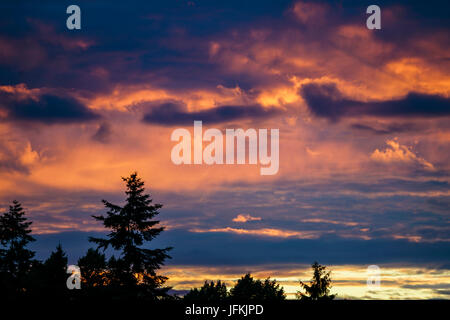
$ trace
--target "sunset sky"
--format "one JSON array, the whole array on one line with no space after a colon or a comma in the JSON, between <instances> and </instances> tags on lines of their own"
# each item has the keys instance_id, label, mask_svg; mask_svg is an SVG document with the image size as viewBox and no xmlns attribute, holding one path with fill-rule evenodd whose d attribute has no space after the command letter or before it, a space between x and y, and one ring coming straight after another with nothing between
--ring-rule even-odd
<instances>
[{"instance_id":1,"label":"sunset sky","mask_svg":"<svg viewBox=\"0 0 450 320\"><path fill-rule=\"evenodd\" d=\"M0 7L0 205L2 213L15 198L24 205L37 241L31 246L42 260L61 242L72 264L91 246L86 237L106 232L90 215L105 213L101 199L122 205L125 196L122 178L137 170L155 202L164 204L158 217L166 229L153 245L175 247L163 272L175 290L186 290L207 280L223 279L230 284L248 270L263 278L270 276L282 282L291 299L299 287L297 281L310 279L309 265L316 260L330 267L338 298L389 299L450 298L450 22L448 1L375 1L380 6L382 30L368 30L366 8L374 1L201 1L127 1L2 1ZM280 129L279 171L276 175L260 176L260 165L175 165L171 159L171 133L179 127L192 131L194 119L202 121L204 128ZM81 30L66 29L66 7L72 3L81 7ZM367 266L374 264L381 268L381 289L366 288Z\"/></svg>"}]
</instances>

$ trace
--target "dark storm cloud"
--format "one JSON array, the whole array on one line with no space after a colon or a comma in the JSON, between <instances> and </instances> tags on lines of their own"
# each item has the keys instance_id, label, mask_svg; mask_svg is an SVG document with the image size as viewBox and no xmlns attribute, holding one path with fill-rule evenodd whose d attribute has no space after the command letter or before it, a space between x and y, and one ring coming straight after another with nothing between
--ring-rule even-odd
<instances>
[{"instance_id":1,"label":"dark storm cloud","mask_svg":"<svg viewBox=\"0 0 450 320\"><path fill-rule=\"evenodd\" d=\"M279 114L279 110L275 109L266 109L259 105L243 106L221 106L205 110L194 112L188 112L182 104L170 102L161 104L152 108L150 112L144 115L143 121L147 123L165 125L172 125L191 124L196 120L204 121L210 123L218 123L241 119L248 118L254 119L263 118L267 118Z\"/></svg>"},{"instance_id":2,"label":"dark storm cloud","mask_svg":"<svg viewBox=\"0 0 450 320\"><path fill-rule=\"evenodd\" d=\"M351 240L335 237L323 238L315 240L290 239L276 240L261 237L232 235L224 233L205 233L199 234L176 229L166 231L152 242L152 248L159 247L173 246L172 259L166 264L191 265L254 265L268 263L304 263L308 264L320 257L321 262L327 264L351 264L414 263L442 264L449 260L450 245L448 242L424 243L416 243L399 240ZM66 233L35 235L37 241L29 246L37 252L37 258L46 258L59 242L67 252L71 263L76 262L79 257L85 253L88 248L94 246L87 241L88 236L105 236L105 234L96 232L64 232Z\"/></svg>"},{"instance_id":3,"label":"dark storm cloud","mask_svg":"<svg viewBox=\"0 0 450 320\"><path fill-rule=\"evenodd\" d=\"M0 10L0 84L25 83L31 87L62 87L105 92L118 83L157 83L170 88L214 87L219 83L225 86L234 86L237 82L242 89L252 88L259 83L269 83L280 78L268 75L252 74L246 71L231 73L210 60L208 51L211 41L230 40L246 41L246 38L235 38L235 34L247 34L251 30L270 28L273 32L273 40L284 34L299 30L307 32L312 41L316 41L318 37L325 40L322 46L327 49L327 31L346 24L364 24L366 16L365 11L370 2L340 1L312 1L326 5L330 8L327 23L318 30L300 25L291 11L295 1L202 1L145 1L141 0L117 1L112 4L108 1L81 1L77 3L82 11L82 30L68 31L65 25L67 3L55 0L43 2L38 7L30 1L15 5L16 1L1 1ZM397 18L383 20L383 29L374 34L403 53L412 48L402 43L407 41L414 45L415 40L439 30L446 30L450 22L446 15L450 4L437 1L409 1L399 6L398 1L379 1L382 11L392 7L400 7L401 11L395 13ZM108 75L103 77L95 75L98 67L108 71ZM87 46L78 46L83 41ZM446 57L433 57L440 60Z\"/></svg>"},{"instance_id":4,"label":"dark storm cloud","mask_svg":"<svg viewBox=\"0 0 450 320\"><path fill-rule=\"evenodd\" d=\"M68 123L76 123L89 121L99 119L99 115L93 112L80 102L73 98L69 97L62 97L54 95L46 94L40 96L35 99L31 98L19 99L7 93L0 94L0 109L7 111L7 121L20 121L41 123L45 124Z\"/></svg>"},{"instance_id":5,"label":"dark storm cloud","mask_svg":"<svg viewBox=\"0 0 450 320\"><path fill-rule=\"evenodd\" d=\"M253 22L261 20L267 22L268 17L281 17L292 1L260 1L256 4L251 2L233 1L212 2L206 1L153 1L131 0L129 1L117 1L112 4L108 1L78 1L82 14L82 30L68 31L65 25L67 3L59 1L47 1L37 6L32 3L23 3L19 6L13 1L5 1L0 4L0 49L3 37L5 41L7 59L3 59L2 50L0 52L0 84L25 83L31 87L59 87L74 88L92 91L104 91L118 83L128 83L156 82L163 83L166 87L179 88L216 86L218 82L227 85L235 85L238 81L241 87L251 86L256 78L250 78L244 74L237 77L225 76L218 67L208 61L208 50L210 41L217 35L234 28L244 28ZM108 76L102 78L92 75L98 67L109 71ZM83 41L90 44L85 47L77 47L77 43ZM26 66L27 72L21 72ZM46 26L41 29L37 25Z\"/></svg>"},{"instance_id":6,"label":"dark storm cloud","mask_svg":"<svg viewBox=\"0 0 450 320\"><path fill-rule=\"evenodd\" d=\"M391 123L380 126L365 124L355 123L351 125L351 128L358 130L367 132L379 135L387 135L396 133L411 132L415 132L424 131L426 128L417 124L409 123Z\"/></svg>"},{"instance_id":7,"label":"dark storm cloud","mask_svg":"<svg viewBox=\"0 0 450 320\"><path fill-rule=\"evenodd\" d=\"M405 241L381 240L347 240L336 237L323 238L315 240L289 239L285 240L274 240L261 237L243 236L224 234L189 234L182 231L174 231L170 235L168 230L166 239L161 236L159 245L166 243L171 239L170 245L174 246L174 263L185 264L198 264L202 265L227 264L235 265L242 264L257 264L278 262L283 263L309 263L318 257L328 264L335 264L352 263L359 264L397 262L447 262L449 257L447 251L450 247L447 242L428 244L422 243L418 244Z\"/></svg>"},{"instance_id":8,"label":"dark storm cloud","mask_svg":"<svg viewBox=\"0 0 450 320\"><path fill-rule=\"evenodd\" d=\"M364 102L345 98L337 88L335 84L319 84L311 83L302 86L300 90L302 96L305 100L312 113L319 117L326 118L330 120L336 121L344 117L367 115L383 117L429 117L450 116L450 99L435 95L431 95L415 93L410 93L402 99L394 100L370 102Z\"/></svg>"}]
</instances>

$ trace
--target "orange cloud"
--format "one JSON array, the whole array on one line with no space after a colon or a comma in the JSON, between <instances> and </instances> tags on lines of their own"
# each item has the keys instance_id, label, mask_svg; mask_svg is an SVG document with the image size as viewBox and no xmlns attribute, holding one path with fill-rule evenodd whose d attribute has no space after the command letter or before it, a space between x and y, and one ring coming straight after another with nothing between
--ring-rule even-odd
<instances>
[{"instance_id":1,"label":"orange cloud","mask_svg":"<svg viewBox=\"0 0 450 320\"><path fill-rule=\"evenodd\" d=\"M242 222L244 223L250 221L260 221L261 219L261 217L252 217L251 215L247 214L239 214L239 215L231 220L234 222Z\"/></svg>"},{"instance_id":2,"label":"orange cloud","mask_svg":"<svg viewBox=\"0 0 450 320\"><path fill-rule=\"evenodd\" d=\"M414 153L406 146L401 145L396 139L385 141L388 146L385 150L376 149L370 156L373 160L386 163L417 163L424 167L425 169L434 170L434 166L423 158L419 157Z\"/></svg>"},{"instance_id":3,"label":"orange cloud","mask_svg":"<svg viewBox=\"0 0 450 320\"><path fill-rule=\"evenodd\" d=\"M125 112L133 111L133 107L143 103L167 101L168 100L182 101L190 112L203 110L216 107L220 105L245 105L252 101L245 91L241 90L238 86L231 88L224 87L223 85L217 84L216 88L212 89L201 89L185 91L186 90L175 90L165 89L147 85L118 85L110 92L105 94L103 93L93 97L94 98L79 97L86 105L93 109L115 110Z\"/></svg>"},{"instance_id":4,"label":"orange cloud","mask_svg":"<svg viewBox=\"0 0 450 320\"><path fill-rule=\"evenodd\" d=\"M2 92L9 93L14 95L18 98L25 98L38 99L38 95L43 92L42 91L42 90L37 88L31 89L28 88L26 84L22 83L15 85L10 85L0 86L0 92Z\"/></svg>"},{"instance_id":5,"label":"orange cloud","mask_svg":"<svg viewBox=\"0 0 450 320\"><path fill-rule=\"evenodd\" d=\"M320 235L315 232L311 231L297 231L277 229L270 228L252 229L248 229L226 227L226 228L197 229L192 229L189 231L198 233L213 232L220 232L241 234L271 237L284 238L312 239L318 238Z\"/></svg>"}]
</instances>

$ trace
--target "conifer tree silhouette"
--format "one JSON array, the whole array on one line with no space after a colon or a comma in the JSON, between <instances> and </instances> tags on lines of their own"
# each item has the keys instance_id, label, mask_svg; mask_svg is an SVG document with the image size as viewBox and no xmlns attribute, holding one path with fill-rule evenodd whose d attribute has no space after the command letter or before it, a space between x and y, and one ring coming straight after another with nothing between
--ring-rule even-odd
<instances>
[{"instance_id":1,"label":"conifer tree silhouette","mask_svg":"<svg viewBox=\"0 0 450 320\"><path fill-rule=\"evenodd\" d=\"M82 283L82 287L88 289L104 287L107 283L106 272L106 259L104 254L100 253L98 249L89 248L85 256L79 258L77 264L80 267Z\"/></svg>"},{"instance_id":2,"label":"conifer tree silhouette","mask_svg":"<svg viewBox=\"0 0 450 320\"><path fill-rule=\"evenodd\" d=\"M280 301L285 299L285 295L284 291L276 281L268 278L263 281L258 279L254 280L250 273L248 273L237 281L236 285L232 288L230 294L231 298L238 300L257 300L276 301Z\"/></svg>"},{"instance_id":3,"label":"conifer tree silhouette","mask_svg":"<svg viewBox=\"0 0 450 320\"><path fill-rule=\"evenodd\" d=\"M20 293L25 291L26 284L25 283L27 274L30 270L32 263L32 259L35 253L25 247L28 243L36 240L30 235L31 231L30 226L33 222L28 222L23 209L21 205L18 201L14 200L12 205L9 207L9 211L0 216L0 241L2 248L0 248L0 280L2 293L8 292L15 294Z\"/></svg>"},{"instance_id":4,"label":"conifer tree silhouette","mask_svg":"<svg viewBox=\"0 0 450 320\"><path fill-rule=\"evenodd\" d=\"M227 289L225 284L219 280L215 283L214 281L209 282L205 281L203 286L200 289L196 288L190 290L183 298L186 301L222 301L228 298Z\"/></svg>"},{"instance_id":5,"label":"conifer tree silhouette","mask_svg":"<svg viewBox=\"0 0 450 320\"><path fill-rule=\"evenodd\" d=\"M157 274L157 270L163 265L165 259L170 257L167 253L173 248L169 247L162 249L152 249L140 248L145 242L149 242L159 235L165 227L156 227L160 222L152 219L163 205L153 204L149 194L145 194L144 183L135 172L128 177L122 179L126 184L126 203L123 207L103 200L104 205L108 210L105 216L92 216L97 220L102 222L105 228L112 229L106 239L90 237L90 241L95 243L104 250L110 246L121 253L118 258L112 257L108 263L109 272L108 277L109 285L114 287L122 293L132 296L136 295L154 299L166 295L169 288L162 287L168 278Z\"/></svg>"},{"instance_id":6,"label":"conifer tree silhouette","mask_svg":"<svg viewBox=\"0 0 450 320\"><path fill-rule=\"evenodd\" d=\"M58 244L55 251L53 251L43 264L42 273L44 284L45 291L48 296L55 296L61 298L69 292L66 285L66 281L69 275L67 272L67 267L68 259L66 254L62 248L61 244Z\"/></svg>"},{"instance_id":7,"label":"conifer tree silhouette","mask_svg":"<svg viewBox=\"0 0 450 320\"><path fill-rule=\"evenodd\" d=\"M333 300L335 297L335 295L331 295L329 294L331 287L331 271L326 272L326 266L323 266L317 263L319 262L314 262L311 266L313 270L313 276L309 284L300 281L300 285L302 286L306 293L301 292L297 292L297 297L302 300Z\"/></svg>"}]
</instances>

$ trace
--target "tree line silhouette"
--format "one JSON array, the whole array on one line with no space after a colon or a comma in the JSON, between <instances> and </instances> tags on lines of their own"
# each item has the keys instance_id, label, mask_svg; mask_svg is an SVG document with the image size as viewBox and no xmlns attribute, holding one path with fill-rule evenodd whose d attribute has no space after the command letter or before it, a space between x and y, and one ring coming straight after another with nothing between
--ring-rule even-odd
<instances>
[{"instance_id":1,"label":"tree line silhouette","mask_svg":"<svg viewBox=\"0 0 450 320\"><path fill-rule=\"evenodd\" d=\"M168 253L173 248L153 249L141 248L144 244L150 242L164 230L154 218L158 214L163 205L154 203L150 195L145 193L144 183L135 172L128 177L122 178L126 186L126 200L124 206L113 204L105 200L102 201L107 210L106 215L92 216L95 220L100 221L109 232L105 238L90 237L89 241L97 245L97 248L89 248L84 256L78 259L77 265L80 269L81 290L69 290L66 284L69 275L67 271L67 256L60 243L45 261L34 259L35 253L27 248L28 244L35 240L31 234L31 223L25 216L25 212L19 202L14 200L8 211L0 215L0 299L17 299L25 297L51 297L61 299L74 299L86 297L96 297L120 299L142 299L155 301L166 300L178 300L182 298L168 292L171 288L165 285L168 278L157 273L166 260L171 258ZM227 290L226 284L220 281L206 281L202 287L192 289L183 297L183 301L202 301L249 300L280 301L286 299L286 294L277 282L268 278L264 280L255 279L248 273L240 278L231 290ZM327 300L335 298L328 293L331 286L330 272L325 267L315 262L312 266L314 272L310 284L299 282L305 292L298 292L297 297L303 300ZM108 248L114 249L116 254L107 259L104 252Z\"/></svg>"}]
</instances>

